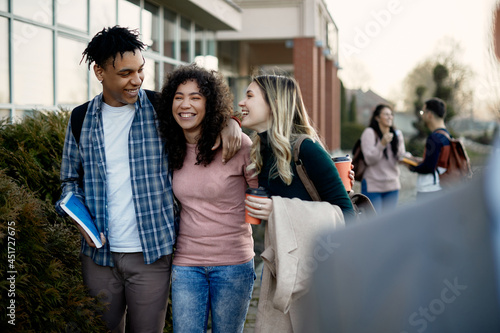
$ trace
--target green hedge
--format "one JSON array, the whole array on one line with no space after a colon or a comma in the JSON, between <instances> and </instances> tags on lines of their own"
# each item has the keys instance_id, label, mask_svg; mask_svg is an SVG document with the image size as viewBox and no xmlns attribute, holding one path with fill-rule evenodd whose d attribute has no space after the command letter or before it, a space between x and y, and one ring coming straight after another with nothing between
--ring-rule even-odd
<instances>
[{"instance_id":1,"label":"green hedge","mask_svg":"<svg viewBox=\"0 0 500 333\"><path fill-rule=\"evenodd\" d=\"M70 113L62 111L60 112L35 112L30 116L25 117L20 123L9 124L4 120L0 122L0 169L4 170L6 175L14 179L19 184L36 193L38 198L55 203L60 195L60 186L59 173L66 129Z\"/></svg>"},{"instance_id":2,"label":"green hedge","mask_svg":"<svg viewBox=\"0 0 500 333\"><path fill-rule=\"evenodd\" d=\"M68 120L68 112L34 112L32 116L25 117L22 121L12 124L2 121L0 125L0 244L2 250L0 255L1 287L0 309L1 317L0 331L21 332L102 332L106 330L98 313L102 308L102 304L97 300L88 296L82 281L80 262L78 256L80 245L80 234L69 219L63 219L56 214L54 204L60 196L59 171L65 132ZM13 312L13 300L15 305L15 318ZM10 323L15 319L15 326Z\"/></svg>"},{"instance_id":3,"label":"green hedge","mask_svg":"<svg viewBox=\"0 0 500 333\"><path fill-rule=\"evenodd\" d=\"M56 215L52 204L39 199L29 190L20 186L3 172L0 173L0 245L2 249L0 257L2 297L0 301L1 317L0 332L104 332L105 328L97 313L103 306L96 300L89 297L83 285L78 255L80 237L72 225L67 225L65 221Z\"/></svg>"},{"instance_id":4,"label":"green hedge","mask_svg":"<svg viewBox=\"0 0 500 333\"><path fill-rule=\"evenodd\" d=\"M98 314L104 306L100 301L89 296L83 284L79 257L80 241L81 235L69 218L60 218L55 211L54 205L61 193L59 176L62 152L67 124L69 119L69 111L36 112L13 124L0 119L0 245L2 249L0 256L1 281L0 308L1 321L0 332L105 332L106 328ZM15 326L9 324L10 301L15 300ZM171 307L169 306L164 332L172 332ZM11 284L8 279L11 263L15 269L15 292L11 288ZM8 261L14 256L15 260Z\"/></svg>"},{"instance_id":5,"label":"green hedge","mask_svg":"<svg viewBox=\"0 0 500 333\"><path fill-rule=\"evenodd\" d=\"M341 149L351 151L356 141L360 138L362 133L366 126L356 123L342 123L341 128Z\"/></svg>"}]
</instances>

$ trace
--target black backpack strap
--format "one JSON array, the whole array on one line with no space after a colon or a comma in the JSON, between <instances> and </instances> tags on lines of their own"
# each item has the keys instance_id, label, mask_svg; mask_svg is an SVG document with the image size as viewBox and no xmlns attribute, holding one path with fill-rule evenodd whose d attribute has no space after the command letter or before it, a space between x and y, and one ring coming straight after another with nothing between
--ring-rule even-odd
<instances>
[{"instance_id":1,"label":"black backpack strap","mask_svg":"<svg viewBox=\"0 0 500 333\"><path fill-rule=\"evenodd\" d=\"M71 126L73 135L78 146L79 144L81 131L83 124L87 111L89 103L90 102L87 102L83 104L73 109L73 110L70 117Z\"/></svg>"},{"instance_id":2,"label":"black backpack strap","mask_svg":"<svg viewBox=\"0 0 500 333\"><path fill-rule=\"evenodd\" d=\"M144 89L148 98L152 104L156 111L157 107L157 104L159 100L159 94L158 92Z\"/></svg>"},{"instance_id":3,"label":"black backpack strap","mask_svg":"<svg viewBox=\"0 0 500 333\"><path fill-rule=\"evenodd\" d=\"M86 114L88 109L89 101L73 109L71 114L70 119L72 130L73 135L78 146L79 144L81 131ZM148 98L152 104L156 110L156 104L159 99L159 93L149 90L144 90Z\"/></svg>"}]
</instances>

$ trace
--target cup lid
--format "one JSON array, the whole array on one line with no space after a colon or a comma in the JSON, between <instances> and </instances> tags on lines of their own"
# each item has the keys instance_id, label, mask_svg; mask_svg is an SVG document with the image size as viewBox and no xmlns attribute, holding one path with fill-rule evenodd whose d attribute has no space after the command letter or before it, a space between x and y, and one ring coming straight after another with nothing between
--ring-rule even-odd
<instances>
[{"instance_id":1,"label":"cup lid","mask_svg":"<svg viewBox=\"0 0 500 333\"><path fill-rule=\"evenodd\" d=\"M247 194L249 194L257 196L265 196L265 197L269 196L267 191L264 187L260 187L258 188L249 188L244 192Z\"/></svg>"},{"instance_id":2,"label":"cup lid","mask_svg":"<svg viewBox=\"0 0 500 333\"><path fill-rule=\"evenodd\" d=\"M335 162L343 162L347 161L351 162L351 157L350 159L349 155L345 155L347 156L335 157L334 157L331 159Z\"/></svg>"}]
</instances>

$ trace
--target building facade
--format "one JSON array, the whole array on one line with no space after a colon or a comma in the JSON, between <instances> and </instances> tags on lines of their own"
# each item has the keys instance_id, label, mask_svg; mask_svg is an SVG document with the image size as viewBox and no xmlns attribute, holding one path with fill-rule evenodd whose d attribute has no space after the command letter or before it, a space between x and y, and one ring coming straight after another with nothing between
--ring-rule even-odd
<instances>
[{"instance_id":1,"label":"building facade","mask_svg":"<svg viewBox=\"0 0 500 333\"><path fill-rule=\"evenodd\" d=\"M249 77L259 69L268 71L283 70L293 75L299 82L307 109L315 125L330 151L340 148L340 82L337 76L338 66L338 30L323 0L233 0L242 10L242 29L233 31L217 31L219 69L230 82L236 101L241 99L245 89L249 82Z\"/></svg>"},{"instance_id":2,"label":"building facade","mask_svg":"<svg viewBox=\"0 0 500 333\"><path fill-rule=\"evenodd\" d=\"M340 147L340 82L337 77L338 63L337 28L330 15L323 0L0 0L0 118L8 117L12 120L38 110L69 109L88 100L100 92L101 88L93 73L82 60L82 53L90 39L105 27L119 25L139 30L142 40L149 46L144 53L146 63L144 88L159 90L167 73L179 65L196 62L221 71L227 79L235 95L235 111L254 69L272 70L278 68L294 75L300 84L307 108L316 127L330 151Z\"/></svg>"},{"instance_id":3,"label":"building facade","mask_svg":"<svg viewBox=\"0 0 500 333\"><path fill-rule=\"evenodd\" d=\"M216 59L217 48L215 35L218 30L241 30L241 9L228 0L160 0L156 1L138 0L0 0L0 118L9 117L13 120L37 110L55 110L61 108L70 108L86 101L101 91L98 81L82 60L82 53L90 39L105 27L119 25L140 30L142 40L149 46L144 53L146 77L143 88L159 90L165 74L178 65L195 61L209 65Z\"/></svg>"}]
</instances>

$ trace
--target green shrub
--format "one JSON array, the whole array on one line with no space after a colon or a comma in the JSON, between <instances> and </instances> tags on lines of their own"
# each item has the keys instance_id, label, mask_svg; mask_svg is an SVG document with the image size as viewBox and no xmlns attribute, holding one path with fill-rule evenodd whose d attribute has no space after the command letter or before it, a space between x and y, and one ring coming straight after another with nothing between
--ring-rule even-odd
<instances>
[{"instance_id":1,"label":"green shrub","mask_svg":"<svg viewBox=\"0 0 500 333\"><path fill-rule=\"evenodd\" d=\"M423 138L413 137L411 138L405 142L405 147L406 151L410 152L413 156L423 157L424 153L426 138Z\"/></svg>"},{"instance_id":2,"label":"green shrub","mask_svg":"<svg viewBox=\"0 0 500 333\"><path fill-rule=\"evenodd\" d=\"M341 126L341 150L352 150L353 147L356 141L360 138L362 133L366 126L356 123L343 123Z\"/></svg>"},{"instance_id":3,"label":"green shrub","mask_svg":"<svg viewBox=\"0 0 500 333\"><path fill-rule=\"evenodd\" d=\"M0 169L5 170L6 175L16 180L19 184L36 193L38 198L55 203L60 197L60 184L59 175L64 138L69 116L68 112L61 111L59 112L35 112L30 116L25 117L22 121L14 124L7 124L6 120L0 121Z\"/></svg>"},{"instance_id":4,"label":"green shrub","mask_svg":"<svg viewBox=\"0 0 500 333\"><path fill-rule=\"evenodd\" d=\"M57 112L35 112L18 123L10 124L5 120L0 120L0 245L5 250L0 253L1 280L0 285L0 313L3 319L0 325L0 331L19 332L105 332L106 329L98 314L102 310L103 304L88 295L82 280L81 265L79 258L80 234L69 218L61 218L55 213L54 205L61 193L59 174L65 135L70 113L65 111ZM7 273L10 269L8 260L9 222L15 225L15 268L17 272L15 287L16 326L8 324L8 306L11 298L7 297L10 286ZM171 306L169 306L164 332L172 332Z\"/></svg>"},{"instance_id":5,"label":"green shrub","mask_svg":"<svg viewBox=\"0 0 500 333\"><path fill-rule=\"evenodd\" d=\"M0 254L1 285L2 293L0 301L1 317L0 331L21 332L102 332L106 330L97 312L103 307L98 301L88 296L83 284L78 256L80 235L72 225L67 225L63 219L57 216L51 204L38 198L26 188L20 186L0 170L0 245L3 250ZM9 317L11 300L15 300L15 327L8 322L14 317ZM14 284L6 279L15 276ZM13 270L17 273L8 273Z\"/></svg>"}]
</instances>

